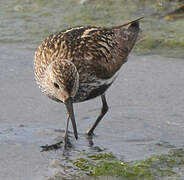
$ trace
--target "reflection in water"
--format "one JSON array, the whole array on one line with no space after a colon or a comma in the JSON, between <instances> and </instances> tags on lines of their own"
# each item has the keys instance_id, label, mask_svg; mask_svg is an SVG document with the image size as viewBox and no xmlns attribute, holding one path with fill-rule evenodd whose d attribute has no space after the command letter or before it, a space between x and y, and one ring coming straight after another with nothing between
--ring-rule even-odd
<instances>
[{"instance_id":1,"label":"reflection in water","mask_svg":"<svg viewBox=\"0 0 184 180\"><path fill-rule=\"evenodd\" d=\"M71 138L73 133L69 131L68 143L69 143L66 147L64 141L65 140L61 140L58 142L50 145L46 144L48 145L39 146L41 147L41 152L51 151L55 151L58 150L63 151L63 155L66 156L67 156L69 152L71 152L72 149L75 150L75 148L70 139ZM100 148L99 146L94 146L93 137L96 135L90 136L89 136L86 134L82 135L81 133L80 136L82 136L86 139L88 143L88 147L92 150L97 152L101 152L104 151L104 148ZM60 132L60 133L64 131L60 130L56 129L58 130L53 130L56 132ZM56 138L56 139L60 139L61 136L58 137L60 138Z\"/></svg>"},{"instance_id":2,"label":"reflection in water","mask_svg":"<svg viewBox=\"0 0 184 180\"><path fill-rule=\"evenodd\" d=\"M71 162L73 162L78 159L83 158L87 158L88 155L98 154L99 152L102 153L108 152L103 147L95 146L95 144L93 141L94 136L88 136L85 134L79 134L79 139L77 142L74 138L72 132L69 132L70 142L72 146L67 148L64 148L64 144L62 142L56 149L52 148L46 149L46 151L42 151L41 153L44 158L48 161L49 167L53 174L49 179L56 180L59 178L64 179L62 178L71 179L80 179L89 180L87 179L93 180L94 178L86 176ZM55 139L60 139L64 132L63 130L52 130L59 133L59 137ZM107 177L103 177L99 179L105 180L111 178L109 179L115 180L116 178Z\"/></svg>"}]
</instances>

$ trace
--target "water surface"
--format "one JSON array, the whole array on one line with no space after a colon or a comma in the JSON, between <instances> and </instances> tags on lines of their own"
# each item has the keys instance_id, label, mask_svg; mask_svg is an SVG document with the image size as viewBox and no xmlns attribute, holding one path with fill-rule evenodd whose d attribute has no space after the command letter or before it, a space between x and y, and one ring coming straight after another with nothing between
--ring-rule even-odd
<instances>
[{"instance_id":1,"label":"water surface","mask_svg":"<svg viewBox=\"0 0 184 180\"><path fill-rule=\"evenodd\" d=\"M183 20L173 21L168 21L160 16L181 5L183 2L151 1L144 1L105 0L99 1L55 0L51 1L47 0L8 0L1 3L0 10L0 121L0 179L9 180L42 180L48 180L57 175L64 178L79 178L79 171L69 161L80 157L82 153L112 152L119 158L126 161L142 160L153 154L167 153L170 149L183 147L184 141L184 116L183 111L184 107L183 88L184 90L183 52L184 44L183 33L184 25ZM40 153L40 146L56 142L62 138L66 123L66 111L64 105L52 101L42 94L35 83L33 72L33 65L34 51L44 38L48 35L68 27L79 25L86 25L109 26L121 24L141 16L146 17L141 22L141 27L148 36L146 40L137 45L132 56L122 69L119 76L107 93L107 100L110 108L107 114L97 128L92 146L84 134L99 114L101 106L100 98L74 105L79 134L79 140L76 141L71 133L71 140L74 148L65 155L61 149L55 152ZM173 57L179 58L166 58L166 56Z\"/></svg>"},{"instance_id":2,"label":"water surface","mask_svg":"<svg viewBox=\"0 0 184 180\"><path fill-rule=\"evenodd\" d=\"M109 111L97 128L93 140L93 146L91 147L84 133L94 121L100 111L101 104L100 98L74 105L79 134L79 140L76 141L71 132L71 141L74 146L70 152L64 156L62 151L44 153L40 153L40 145L50 144L59 140L63 136L66 123L66 112L64 106L49 99L41 93L36 84L33 76L32 61L34 52L30 50L24 50L11 46L0 46L0 81L2 86L0 88L0 113L1 111L0 140L1 145L0 154L0 179L12 179L16 180L27 179L43 179L47 176L51 176L60 171L65 174L76 174L68 160L78 158L81 152L91 153L100 151L105 152L112 152L121 159L128 161L143 159L153 154L167 153L171 149L175 147L182 147L184 143L184 128L183 115L184 104L183 91L184 85L183 81L184 73L183 69L184 61L180 59L164 58L160 56L131 56L127 64L124 65L119 76L107 93L107 100L110 107ZM52 165L53 161L58 160L63 166L63 168L59 168Z\"/></svg>"}]
</instances>

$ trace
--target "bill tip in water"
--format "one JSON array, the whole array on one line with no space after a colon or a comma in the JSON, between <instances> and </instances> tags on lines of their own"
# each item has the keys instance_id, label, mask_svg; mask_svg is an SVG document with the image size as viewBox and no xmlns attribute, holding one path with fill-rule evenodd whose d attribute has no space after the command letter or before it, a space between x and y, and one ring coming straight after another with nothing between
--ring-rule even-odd
<instances>
[{"instance_id":1,"label":"bill tip in water","mask_svg":"<svg viewBox=\"0 0 184 180\"><path fill-rule=\"evenodd\" d=\"M74 133L74 135L77 141L78 137L78 133Z\"/></svg>"}]
</instances>

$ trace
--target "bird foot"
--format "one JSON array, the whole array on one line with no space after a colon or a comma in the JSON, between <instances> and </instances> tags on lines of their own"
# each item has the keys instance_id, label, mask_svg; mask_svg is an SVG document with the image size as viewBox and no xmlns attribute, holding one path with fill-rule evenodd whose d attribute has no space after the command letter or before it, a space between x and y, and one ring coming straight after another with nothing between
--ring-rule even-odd
<instances>
[{"instance_id":1,"label":"bird foot","mask_svg":"<svg viewBox=\"0 0 184 180\"><path fill-rule=\"evenodd\" d=\"M41 152L49 151L61 149L63 146L60 145L64 143L64 150L68 150L67 149L72 147L72 145L68 137L69 136L64 136L63 140L59 142L54 144L41 146L42 149Z\"/></svg>"},{"instance_id":2,"label":"bird foot","mask_svg":"<svg viewBox=\"0 0 184 180\"><path fill-rule=\"evenodd\" d=\"M64 142L62 141L59 142L54 144L41 146L42 149L41 152L48 151L56 150L61 148L61 144Z\"/></svg>"}]
</instances>

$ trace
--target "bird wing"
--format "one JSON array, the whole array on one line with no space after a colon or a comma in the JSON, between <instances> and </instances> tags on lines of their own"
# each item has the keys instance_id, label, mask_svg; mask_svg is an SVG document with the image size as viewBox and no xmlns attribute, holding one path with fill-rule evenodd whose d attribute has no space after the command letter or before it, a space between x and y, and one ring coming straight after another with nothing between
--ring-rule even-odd
<instances>
[{"instance_id":1,"label":"bird wing","mask_svg":"<svg viewBox=\"0 0 184 180\"><path fill-rule=\"evenodd\" d=\"M123 63L127 62L127 57L134 45L136 41L138 35L139 29L139 25L137 21L135 21L127 28L123 28L123 26L114 28L107 28L91 27L80 29L83 32L79 34L81 35L76 35L74 30L67 34L65 34L65 40L68 54L67 58L71 59L76 66L79 71L84 71L88 72L93 71L98 78L105 79L111 78L119 69Z\"/></svg>"},{"instance_id":2,"label":"bird wing","mask_svg":"<svg viewBox=\"0 0 184 180\"><path fill-rule=\"evenodd\" d=\"M65 30L55 35L50 36L44 40L37 50L35 54L35 59L40 59L34 62L36 62L35 66L39 66L39 72L35 72L36 76L40 76L43 75L45 70L50 63L56 59L64 59L71 60L76 66L79 72L82 71L88 73L91 71L91 73L95 74L98 78L107 79L113 76L123 63L125 63L128 55L135 43L139 30L138 19L129 23L111 28L107 28L93 27L92 26L86 27L76 27ZM127 28L123 28L129 24L131 25Z\"/></svg>"}]
</instances>

